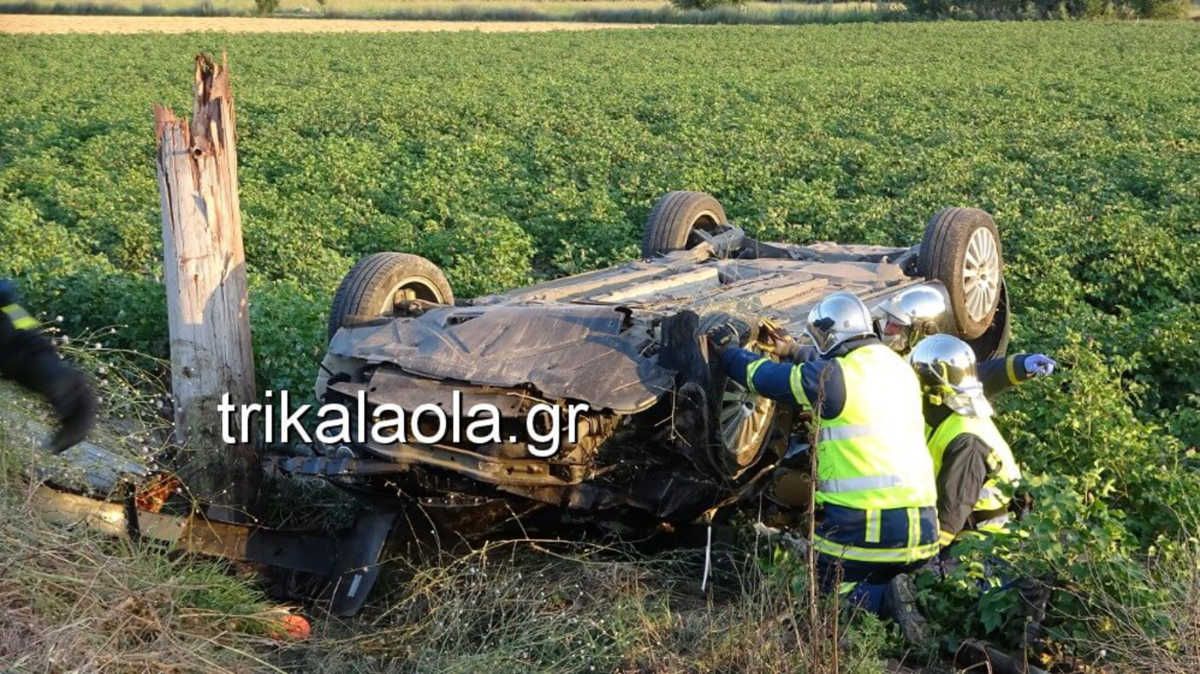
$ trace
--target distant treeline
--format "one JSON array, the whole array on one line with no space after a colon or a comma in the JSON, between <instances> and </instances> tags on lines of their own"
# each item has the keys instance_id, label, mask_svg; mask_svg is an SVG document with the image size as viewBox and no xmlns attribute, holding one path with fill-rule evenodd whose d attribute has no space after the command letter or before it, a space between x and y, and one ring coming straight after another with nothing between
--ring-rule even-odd
<instances>
[{"instance_id":1,"label":"distant treeline","mask_svg":"<svg viewBox=\"0 0 1200 674\"><path fill-rule=\"evenodd\" d=\"M907 0L906 5L913 14L939 17L958 16L965 18L1018 19L1087 18L1140 18L1173 19L1187 17L1191 0Z\"/></svg>"}]
</instances>

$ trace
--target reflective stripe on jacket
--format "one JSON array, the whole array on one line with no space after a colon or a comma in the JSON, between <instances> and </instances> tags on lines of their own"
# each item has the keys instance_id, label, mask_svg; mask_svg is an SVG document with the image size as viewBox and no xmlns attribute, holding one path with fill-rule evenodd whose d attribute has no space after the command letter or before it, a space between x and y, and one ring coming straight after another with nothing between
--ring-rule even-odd
<instances>
[{"instance_id":1,"label":"reflective stripe on jacket","mask_svg":"<svg viewBox=\"0 0 1200 674\"><path fill-rule=\"evenodd\" d=\"M954 413L947 417L931 435L928 444L935 471L941 470L943 456L948 445L957 437L965 433L979 438L989 449L988 463L989 477L981 487L979 497L974 506L975 513L1006 509L1011 499L999 486L1004 483L1014 484L1020 481L1021 473L1010 448L990 418L986 417L975 417ZM1003 528L1003 522L998 521L995 527L986 522L976 526L982 531Z\"/></svg>"},{"instance_id":2,"label":"reflective stripe on jacket","mask_svg":"<svg viewBox=\"0 0 1200 674\"><path fill-rule=\"evenodd\" d=\"M818 482L815 500L819 503L866 510L931 507L936 505L936 484L932 461L924 442L924 430L919 383L912 369L891 349L880 344L872 344L854 350L836 359L843 374L846 397L845 406L836 418L822 420L818 438ZM793 371L796 397L801 397L798 366Z\"/></svg>"},{"instance_id":3,"label":"reflective stripe on jacket","mask_svg":"<svg viewBox=\"0 0 1200 674\"><path fill-rule=\"evenodd\" d=\"M36 329L38 326L37 321L22 307L15 303L0 306L0 312L11 322L13 329L20 331Z\"/></svg>"},{"instance_id":4,"label":"reflective stripe on jacket","mask_svg":"<svg viewBox=\"0 0 1200 674\"><path fill-rule=\"evenodd\" d=\"M846 560L876 564L909 564L932 557L939 549L937 534L937 514L933 507L880 510L865 510L845 508L834 505L824 505L811 543L817 552Z\"/></svg>"}]
</instances>

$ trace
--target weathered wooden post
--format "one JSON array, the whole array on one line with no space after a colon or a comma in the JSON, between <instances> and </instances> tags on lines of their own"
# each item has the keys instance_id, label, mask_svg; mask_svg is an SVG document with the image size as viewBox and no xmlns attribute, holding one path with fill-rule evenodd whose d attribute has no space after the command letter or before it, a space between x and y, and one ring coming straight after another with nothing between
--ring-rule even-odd
<instances>
[{"instance_id":1,"label":"weathered wooden post","mask_svg":"<svg viewBox=\"0 0 1200 674\"><path fill-rule=\"evenodd\" d=\"M176 441L190 449L190 460L181 473L193 494L217 508L216 512L225 516L244 511L255 502L260 476L259 459L254 440L227 445L223 442L217 405L226 392L232 405L254 402L256 396L238 190L234 107L225 57L220 65L202 53L195 58L194 110L191 125L163 105L154 106L157 147L157 167L162 215L164 274L167 296ZM240 436L239 420L234 419L230 429L236 438Z\"/></svg>"}]
</instances>

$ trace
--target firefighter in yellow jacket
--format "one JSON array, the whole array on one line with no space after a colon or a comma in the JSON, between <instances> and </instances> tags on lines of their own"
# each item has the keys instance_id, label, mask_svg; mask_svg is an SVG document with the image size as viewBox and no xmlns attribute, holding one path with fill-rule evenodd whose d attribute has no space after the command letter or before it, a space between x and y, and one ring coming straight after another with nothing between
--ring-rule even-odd
<instances>
[{"instance_id":1,"label":"firefighter in yellow jacket","mask_svg":"<svg viewBox=\"0 0 1200 674\"><path fill-rule=\"evenodd\" d=\"M1002 530L1008 522L1011 488L1021 480L1021 473L1011 450L991 419L992 408L986 396L997 393L1026 379L1052 374L1056 363L1043 354L1020 354L976 364L975 354L968 344L951 335L937 334L921 340L908 357L921 382L928 446L937 476L940 543L948 546L964 530L994 532Z\"/></svg>"},{"instance_id":2,"label":"firefighter in yellow jacket","mask_svg":"<svg viewBox=\"0 0 1200 674\"><path fill-rule=\"evenodd\" d=\"M906 639L917 644L928 640L928 628L916 607L915 592L909 573L937 554L936 492L932 463L924 442L920 386L908 364L874 334L871 315L866 306L853 294L839 291L823 299L810 311L806 333L815 347L798 363L778 363L739 346L746 338L733 325L719 326L708 333L709 341L719 354L722 370L757 394L799 406L820 419L816 450L818 482L814 498L819 518L812 543L818 554L819 581L825 591L840 590L849 602L897 620Z\"/></svg>"}]
</instances>

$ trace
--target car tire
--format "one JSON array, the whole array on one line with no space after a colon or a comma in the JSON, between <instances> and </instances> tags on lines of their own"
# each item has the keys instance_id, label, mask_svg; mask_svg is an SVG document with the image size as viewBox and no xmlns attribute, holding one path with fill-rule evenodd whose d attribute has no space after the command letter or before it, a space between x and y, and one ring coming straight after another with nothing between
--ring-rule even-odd
<instances>
[{"instance_id":1,"label":"car tire","mask_svg":"<svg viewBox=\"0 0 1200 674\"><path fill-rule=\"evenodd\" d=\"M339 328L352 321L393 315L394 307L400 292L408 298L450 305L454 303L454 297L449 283L442 271L429 260L416 255L393 252L380 252L361 259L344 277L334 297L328 322L328 340L332 338Z\"/></svg>"},{"instance_id":2,"label":"car tire","mask_svg":"<svg viewBox=\"0 0 1200 674\"><path fill-rule=\"evenodd\" d=\"M953 207L938 211L929 221L925 229L919 253L918 266L920 273L927 278L941 281L946 287L959 336L966 340L972 340L984 334L991 326L1001 299L1003 283L1003 262L998 230L992 216L981 209Z\"/></svg>"},{"instance_id":3,"label":"car tire","mask_svg":"<svg viewBox=\"0 0 1200 674\"><path fill-rule=\"evenodd\" d=\"M778 404L773 400L750 391L744 384L725 374L719 366L710 361L711 391L707 393L710 400L711 435L709 459L718 476L725 479L736 480L747 470L759 462L771 437ZM753 339L756 331L749 325L758 321L752 317L713 313L700 318L698 333L705 334L719 322L727 320L743 323ZM747 344L745 348L756 349L753 344Z\"/></svg>"},{"instance_id":4,"label":"car tire","mask_svg":"<svg viewBox=\"0 0 1200 674\"><path fill-rule=\"evenodd\" d=\"M687 249L700 242L700 238L693 233L698 229L714 233L720 225L727 224L726 215L720 203L709 194L689 191L673 191L661 197L652 209L647 219L641 248L642 258L648 258L674 251Z\"/></svg>"},{"instance_id":5,"label":"car tire","mask_svg":"<svg viewBox=\"0 0 1200 674\"><path fill-rule=\"evenodd\" d=\"M711 459L720 476L730 479L737 479L748 469L757 463L763 454L771 436L777 405L772 399L752 393L742 384L727 376L718 376L714 382L718 397L713 402L714 436Z\"/></svg>"},{"instance_id":6,"label":"car tire","mask_svg":"<svg viewBox=\"0 0 1200 674\"><path fill-rule=\"evenodd\" d=\"M1007 352L1007 348L1011 335L1011 327L1010 306L1006 284L1002 282L1001 287L1001 295L996 312L991 324L983 334L978 337L967 342L976 353L977 361L981 362L995 358L1004 357Z\"/></svg>"}]
</instances>

